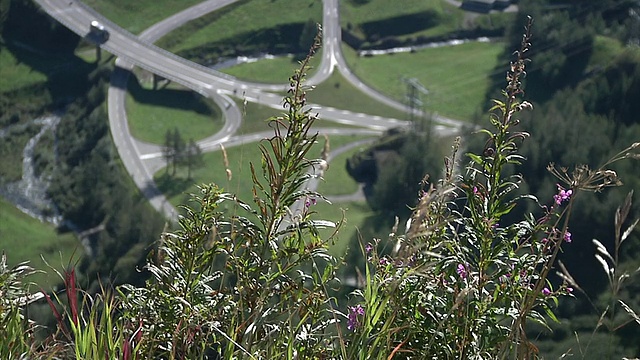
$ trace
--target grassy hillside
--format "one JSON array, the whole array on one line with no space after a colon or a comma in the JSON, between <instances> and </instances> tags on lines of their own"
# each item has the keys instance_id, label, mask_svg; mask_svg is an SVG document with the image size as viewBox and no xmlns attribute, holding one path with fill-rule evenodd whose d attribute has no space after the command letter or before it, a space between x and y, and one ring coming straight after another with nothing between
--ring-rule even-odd
<instances>
[{"instance_id":1,"label":"grassy hillside","mask_svg":"<svg viewBox=\"0 0 640 360\"><path fill-rule=\"evenodd\" d=\"M322 15L322 4L320 0L299 1L281 0L256 0L248 1L244 0L195 20L166 36L158 42L162 46L168 46L169 50L177 52L202 46L209 43L214 43L235 38L242 34L251 33L256 33L264 29L269 29L293 23L303 23L309 19L321 23ZM239 47L250 44L236 43Z\"/></svg>"},{"instance_id":2,"label":"grassy hillside","mask_svg":"<svg viewBox=\"0 0 640 360\"><path fill-rule=\"evenodd\" d=\"M72 261L78 260L83 252L81 245L73 233L58 233L53 225L41 222L25 214L0 197L0 251L4 251L7 255L8 264L13 265L25 261L30 261L30 265L39 270L43 270L47 272L34 275L31 280L45 288L58 283L58 278L45 264L40 255L52 266L58 269Z\"/></svg>"},{"instance_id":3,"label":"grassy hillside","mask_svg":"<svg viewBox=\"0 0 640 360\"><path fill-rule=\"evenodd\" d=\"M435 36L458 30L462 24L464 12L441 0L403 0L401 6L391 6L387 0L373 0L363 4L356 4L352 1L340 1L340 14L341 26L351 31L356 35L364 38L383 37L389 35L398 36Z\"/></svg>"}]
</instances>

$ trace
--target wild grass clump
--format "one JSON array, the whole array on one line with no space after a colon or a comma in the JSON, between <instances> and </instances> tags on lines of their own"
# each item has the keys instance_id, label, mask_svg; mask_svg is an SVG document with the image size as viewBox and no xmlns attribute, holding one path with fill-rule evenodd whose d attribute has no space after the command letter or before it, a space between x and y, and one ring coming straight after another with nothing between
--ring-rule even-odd
<instances>
[{"instance_id":1,"label":"wild grass clump","mask_svg":"<svg viewBox=\"0 0 640 360\"><path fill-rule=\"evenodd\" d=\"M340 262L326 252L334 237L322 238L318 229L337 227L334 223L315 219L314 206L323 196L304 187L317 169L326 169L324 160L307 157L318 136L310 131L316 117L306 105L306 90L303 83L309 60L321 42L319 37L291 81L290 93L284 102L286 113L269 121L275 134L260 143L261 164L251 164L252 199L240 199L214 185L203 185L180 219L178 231L165 231L143 270L150 275L144 287L126 285L94 295L82 292L77 285L73 268L63 274L65 293L43 293L57 321L56 333L44 342L32 339L33 324L23 319L21 310L29 299L22 276L30 271L24 265L11 269L0 265L0 349L2 358L119 359L481 359L507 358L530 359L540 357L527 331L531 323L544 325L557 320L552 311L559 298L581 289L566 271L560 272L562 282L555 286L550 277L556 267L565 270L556 258L563 249L570 251L573 239L568 225L575 199L583 191L600 191L621 181L608 166L621 159L640 158L637 142L597 169L580 166L574 172L550 165L551 172L558 177L558 191L553 198L541 200L516 192L522 180L518 175L508 175L507 167L517 166L525 160L517 150L529 135L519 128L518 114L533 107L522 99L522 85L530 44L529 25L509 70L503 100L496 100L491 111L490 128L477 131L487 139L482 153L468 153L469 164L460 165L458 139L451 156L445 159L444 179L426 185L403 232L397 223L388 239L363 241L361 250L367 257L357 288L347 299L337 296L340 282L335 273ZM630 274L617 269L618 250L638 222L622 229L631 207L631 194L616 215L616 244L613 255L598 242L598 258L607 273L614 296ZM535 201L542 214L507 223L505 217L524 201ZM612 307L621 306L633 321L640 322L634 310L613 296ZM626 326L603 320L597 326Z\"/></svg>"}]
</instances>

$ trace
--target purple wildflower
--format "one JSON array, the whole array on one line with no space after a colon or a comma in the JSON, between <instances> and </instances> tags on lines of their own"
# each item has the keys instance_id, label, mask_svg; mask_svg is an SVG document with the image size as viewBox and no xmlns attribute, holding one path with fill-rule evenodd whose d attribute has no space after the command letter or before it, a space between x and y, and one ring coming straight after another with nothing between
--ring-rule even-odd
<instances>
[{"instance_id":1,"label":"purple wildflower","mask_svg":"<svg viewBox=\"0 0 640 360\"><path fill-rule=\"evenodd\" d=\"M568 243L571 243L572 242L571 233L568 231L566 231L564 235L564 241Z\"/></svg>"},{"instance_id":2,"label":"purple wildflower","mask_svg":"<svg viewBox=\"0 0 640 360\"><path fill-rule=\"evenodd\" d=\"M458 274L462 279L466 279L467 275L467 271L466 267L462 264L458 264L456 271Z\"/></svg>"},{"instance_id":3,"label":"purple wildflower","mask_svg":"<svg viewBox=\"0 0 640 360\"><path fill-rule=\"evenodd\" d=\"M311 197L312 198L307 198L305 201L305 207L308 208L313 205L316 205L317 201L315 198Z\"/></svg>"},{"instance_id":4,"label":"purple wildflower","mask_svg":"<svg viewBox=\"0 0 640 360\"><path fill-rule=\"evenodd\" d=\"M558 194L554 195L554 200L557 205L561 205L561 203L567 200L569 200L572 194L572 190L571 189L567 190L563 189L559 184L558 186L558 190L559 190Z\"/></svg>"},{"instance_id":5,"label":"purple wildflower","mask_svg":"<svg viewBox=\"0 0 640 360\"><path fill-rule=\"evenodd\" d=\"M549 288L546 287L542 290L542 294L545 296L549 296L551 294L551 290L550 292Z\"/></svg>"},{"instance_id":6,"label":"purple wildflower","mask_svg":"<svg viewBox=\"0 0 640 360\"><path fill-rule=\"evenodd\" d=\"M373 245L371 243L367 243L366 247L365 245L365 250L367 254L371 252L373 249Z\"/></svg>"},{"instance_id":7,"label":"purple wildflower","mask_svg":"<svg viewBox=\"0 0 640 360\"><path fill-rule=\"evenodd\" d=\"M566 290L568 294L569 292L569 294L573 292L573 288L571 287L567 287Z\"/></svg>"},{"instance_id":8,"label":"purple wildflower","mask_svg":"<svg viewBox=\"0 0 640 360\"><path fill-rule=\"evenodd\" d=\"M385 266L389 264L390 263L388 259L386 257L382 257L381 259L380 257L379 263L380 265Z\"/></svg>"},{"instance_id":9,"label":"purple wildflower","mask_svg":"<svg viewBox=\"0 0 640 360\"><path fill-rule=\"evenodd\" d=\"M354 331L360 324L358 317L359 316L363 316L365 315L365 311L362 305L358 304L358 305L350 307L349 308L347 327L349 330Z\"/></svg>"}]
</instances>

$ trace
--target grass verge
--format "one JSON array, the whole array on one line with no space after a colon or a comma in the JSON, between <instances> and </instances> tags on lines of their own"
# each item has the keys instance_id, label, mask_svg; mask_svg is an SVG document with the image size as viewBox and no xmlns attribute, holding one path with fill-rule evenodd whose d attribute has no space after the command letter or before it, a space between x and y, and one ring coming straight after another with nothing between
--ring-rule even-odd
<instances>
[{"instance_id":1,"label":"grass verge","mask_svg":"<svg viewBox=\"0 0 640 360\"><path fill-rule=\"evenodd\" d=\"M488 105L484 103L487 90L494 87L490 79L497 66L504 47L503 43L497 42L482 43L478 42L470 42L465 44L426 49L412 53L402 53L369 57L358 57L352 49L344 46L343 51L352 70L360 79L372 87L401 102L407 94L407 86L403 79L415 78L430 92L422 99L427 110L462 120L470 120L476 112L485 110Z\"/></svg>"},{"instance_id":2,"label":"grass verge","mask_svg":"<svg viewBox=\"0 0 640 360\"><path fill-rule=\"evenodd\" d=\"M406 119L407 115L403 112L380 103L368 96L351 84L338 72L334 72L326 81L319 85L311 92L309 92L307 97L309 102L321 105L368 114L399 119Z\"/></svg>"},{"instance_id":3,"label":"grass verge","mask_svg":"<svg viewBox=\"0 0 640 360\"><path fill-rule=\"evenodd\" d=\"M221 70L223 72L243 80L265 83L281 84L286 83L288 78L294 73L294 70L300 67L299 60L295 55L289 54L290 55L278 56L271 58L267 58L252 62L235 65ZM311 60L312 70L307 75L309 78L313 73L313 69L316 69L320 63L322 54L320 50Z\"/></svg>"}]
</instances>

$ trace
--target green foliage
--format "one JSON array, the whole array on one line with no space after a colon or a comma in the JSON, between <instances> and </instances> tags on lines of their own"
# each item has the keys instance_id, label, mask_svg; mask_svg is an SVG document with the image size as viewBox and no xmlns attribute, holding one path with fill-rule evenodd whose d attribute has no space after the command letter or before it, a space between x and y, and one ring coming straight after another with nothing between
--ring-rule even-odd
<instances>
[{"instance_id":1,"label":"green foliage","mask_svg":"<svg viewBox=\"0 0 640 360\"><path fill-rule=\"evenodd\" d=\"M484 129L479 132L486 138L484 149L478 153L469 153L470 163L463 174L456 173L456 152L445 161L444 179L429 188L422 196L403 234L395 227L392 231L389 245L395 249L387 256L377 252L384 244L377 240L364 246L368 256L362 290L354 292L361 305L349 309L350 327L354 329L352 354L358 354L359 358L386 358L395 354L418 355L439 358L535 358L539 355L536 347L528 337L529 324L536 323L548 328L548 320L557 321L552 308L557 305L559 297L572 294L574 283L568 275L562 285L552 285L549 276L559 254L573 239L568 227L578 190L592 191L619 184L608 166L625 158L638 158L637 149L640 143L628 147L596 170L580 166L571 175L565 170L550 169L562 183L553 199L553 204L546 206L535 201L544 211L539 218L527 214L522 220L511 220L506 217L527 198L536 199L528 195L518 195L516 191L521 183L521 177L509 173L506 168L520 165L524 159L518 149L529 134L518 129L518 113L533 106L519 100L530 34L527 33L507 76L508 85L504 91L504 101L495 101L490 118L492 130ZM368 349L364 354L354 349Z\"/></svg>"},{"instance_id":2,"label":"green foliage","mask_svg":"<svg viewBox=\"0 0 640 360\"><path fill-rule=\"evenodd\" d=\"M0 260L0 358L5 359L21 359L26 358L35 350L33 344L33 332L35 325L31 322L25 319L22 312L22 307L38 298L31 295L28 290L29 283L24 278L34 273L34 269L30 268L26 263L22 263L10 268L7 263L7 258L3 250Z\"/></svg>"},{"instance_id":3,"label":"green foliage","mask_svg":"<svg viewBox=\"0 0 640 360\"><path fill-rule=\"evenodd\" d=\"M143 341L139 352L147 357L180 358L203 358L206 353L221 354L222 358L307 358L329 353L327 337L335 326L336 319L329 302L326 288L336 281L334 273L335 261L327 252L327 240L319 238L318 229L331 223L313 220L309 202L320 195L302 189L301 185L309 178L308 167L319 165L319 160L308 160L307 155L317 136L308 133L315 119L305 108L305 92L301 84L308 66L308 56L291 80L290 97L284 99L288 114L272 119L276 135L261 143L262 163L258 168L252 166L254 208L231 194L223 193L214 185L204 186L196 198L197 210L185 206L186 215L180 218L180 231L164 234L159 248L145 268L153 275L145 288L124 287L124 316L133 322L142 321ZM237 212L230 214L222 213L219 206L230 201ZM312 52L320 45L317 38Z\"/></svg>"},{"instance_id":4,"label":"green foliage","mask_svg":"<svg viewBox=\"0 0 640 360\"><path fill-rule=\"evenodd\" d=\"M111 275L114 282L142 283L144 275L137 273L135 266L143 264L147 248L155 239L162 226L161 216L153 211L143 198L133 187L117 158L108 130L108 124L104 106L104 90L109 74L109 68L98 68L91 76L91 82L95 84L85 97L81 97L69 106L61 120L57 131L58 139L58 155L48 192L63 216L77 228L83 230L103 228L88 239L92 246L92 256L84 259L81 265L82 274L92 278L91 292L96 292L98 288L96 274L103 276ZM119 273L113 272L118 264ZM128 263L130 268L123 267Z\"/></svg>"},{"instance_id":5,"label":"green foliage","mask_svg":"<svg viewBox=\"0 0 640 360\"><path fill-rule=\"evenodd\" d=\"M380 156L374 155L374 158L383 157L376 161L377 176L374 183L370 184L371 190L367 200L372 209L387 218L399 217L403 219L407 219L416 203L420 190L424 186L426 178L430 177L436 179L441 177L442 160L444 156L440 142L429 136L426 132L422 132L413 129L402 137L400 148L396 150L382 151Z\"/></svg>"}]
</instances>

